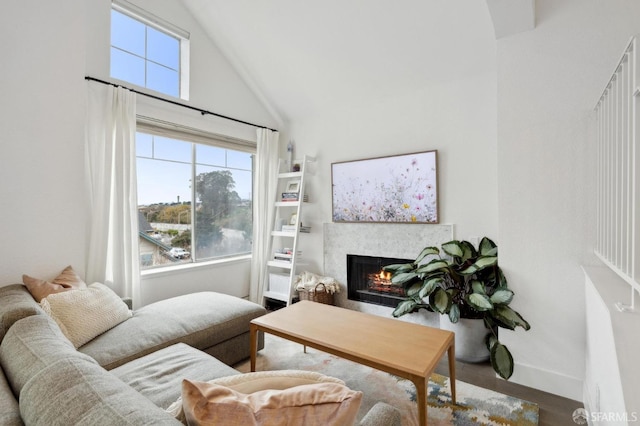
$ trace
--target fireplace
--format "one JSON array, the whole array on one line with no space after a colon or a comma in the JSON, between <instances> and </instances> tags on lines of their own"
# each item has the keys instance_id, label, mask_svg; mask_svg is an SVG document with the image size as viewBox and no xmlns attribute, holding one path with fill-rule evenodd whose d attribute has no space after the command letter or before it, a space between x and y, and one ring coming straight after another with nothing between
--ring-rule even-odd
<instances>
[{"instance_id":1,"label":"fireplace","mask_svg":"<svg viewBox=\"0 0 640 426\"><path fill-rule=\"evenodd\" d=\"M390 278L390 274L381 270L384 266L401 263L412 263L411 259L390 258L370 256L347 254L347 287L348 299L350 300L391 307L395 308L399 302L405 298L405 293L403 287L391 283Z\"/></svg>"}]
</instances>

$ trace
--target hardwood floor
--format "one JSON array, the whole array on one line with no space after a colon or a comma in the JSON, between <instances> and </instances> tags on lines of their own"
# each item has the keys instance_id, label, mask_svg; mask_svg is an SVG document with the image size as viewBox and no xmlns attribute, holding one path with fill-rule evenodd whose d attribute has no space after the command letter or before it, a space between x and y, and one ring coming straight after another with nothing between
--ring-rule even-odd
<instances>
[{"instance_id":1,"label":"hardwood floor","mask_svg":"<svg viewBox=\"0 0 640 426\"><path fill-rule=\"evenodd\" d=\"M539 404L539 426L566 426L575 425L572 416L575 409L584 407L581 402L569 399L507 381L497 377L489 363L471 364L456 361L456 379L472 384L533 402ZM448 376L448 364L444 358L436 369L436 373Z\"/></svg>"}]
</instances>

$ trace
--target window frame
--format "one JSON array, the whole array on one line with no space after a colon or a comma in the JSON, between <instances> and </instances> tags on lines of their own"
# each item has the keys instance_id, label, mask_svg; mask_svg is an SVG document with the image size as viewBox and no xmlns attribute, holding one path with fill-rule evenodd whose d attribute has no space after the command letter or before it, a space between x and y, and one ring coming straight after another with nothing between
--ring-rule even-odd
<instances>
[{"instance_id":1,"label":"window frame","mask_svg":"<svg viewBox=\"0 0 640 426\"><path fill-rule=\"evenodd\" d=\"M130 3L124 0L112 0L111 6L111 10L115 10L131 18L136 20L149 27L175 38L179 41L179 70L178 68L179 92L178 97L143 86L138 85L130 81L122 80L112 77L117 80L124 81L135 86L177 99L189 100L190 94L190 33L165 20L154 15L141 8ZM149 60L145 53L145 82L146 80L146 62L154 62ZM109 41L109 48L114 47ZM110 23L110 35L112 29ZM111 55L109 55L110 60L111 62Z\"/></svg>"},{"instance_id":2,"label":"window frame","mask_svg":"<svg viewBox=\"0 0 640 426\"><path fill-rule=\"evenodd\" d=\"M252 196L251 201L253 206L255 191L255 156L257 152L257 146L256 142L206 131L142 115L137 115L136 126L136 132L178 140L195 144L200 144L252 154L251 178L251 190ZM231 254L217 257L196 260L194 248L191 253L190 261L173 265L160 265L144 268L140 265L141 273L148 274L163 271L170 271L178 269L234 262L252 257L251 252ZM191 222L194 227L192 231L192 248L195 243L197 236L195 232L196 215L195 208L191 208ZM195 157L195 146L192 146L192 157L191 180L195 182L197 163ZM195 187L191 189L192 201L192 206L195 206ZM253 209L251 215L252 226L254 221Z\"/></svg>"}]
</instances>

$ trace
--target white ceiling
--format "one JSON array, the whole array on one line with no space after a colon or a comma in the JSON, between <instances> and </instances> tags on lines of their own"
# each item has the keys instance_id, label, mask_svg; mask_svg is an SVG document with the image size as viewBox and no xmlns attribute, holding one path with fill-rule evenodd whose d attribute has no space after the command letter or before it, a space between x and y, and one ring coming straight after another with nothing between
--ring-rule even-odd
<instances>
[{"instance_id":1,"label":"white ceiling","mask_svg":"<svg viewBox=\"0 0 640 426\"><path fill-rule=\"evenodd\" d=\"M335 108L355 106L390 96L402 94L445 81L452 81L494 68L497 28L492 21L510 23L509 13L500 16L500 1L520 4L521 8L532 10L532 0L464 0L325 0L316 2L305 0L276 0L266 1L244 0L183 0L187 7L241 75L281 123L316 115Z\"/></svg>"},{"instance_id":2,"label":"white ceiling","mask_svg":"<svg viewBox=\"0 0 640 426\"><path fill-rule=\"evenodd\" d=\"M493 21L496 38L502 38L520 32L534 29L535 25L535 0L486 0Z\"/></svg>"}]
</instances>

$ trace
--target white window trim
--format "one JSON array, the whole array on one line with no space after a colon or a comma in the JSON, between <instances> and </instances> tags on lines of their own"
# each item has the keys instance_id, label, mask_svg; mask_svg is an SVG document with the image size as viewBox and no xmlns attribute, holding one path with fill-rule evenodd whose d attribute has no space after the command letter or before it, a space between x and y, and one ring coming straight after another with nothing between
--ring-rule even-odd
<instances>
[{"instance_id":1,"label":"white window trim","mask_svg":"<svg viewBox=\"0 0 640 426\"><path fill-rule=\"evenodd\" d=\"M124 0L112 0L112 7L122 13L132 16L138 20L163 32L168 33L177 38L190 39L190 33L169 22L162 19L135 5Z\"/></svg>"},{"instance_id":2,"label":"white window trim","mask_svg":"<svg viewBox=\"0 0 640 426\"><path fill-rule=\"evenodd\" d=\"M215 267L221 265L227 265L237 263L242 263L250 261L252 256L251 254L241 254L217 259L198 262L194 262L167 266L160 266L139 271L142 277L154 277L169 276L182 273L196 269L205 269Z\"/></svg>"},{"instance_id":3,"label":"white window trim","mask_svg":"<svg viewBox=\"0 0 640 426\"><path fill-rule=\"evenodd\" d=\"M142 115L137 115L137 130L142 132L174 139L183 140L200 144L213 145L223 148L255 154L257 149L257 142L210 132L191 127Z\"/></svg>"}]
</instances>

